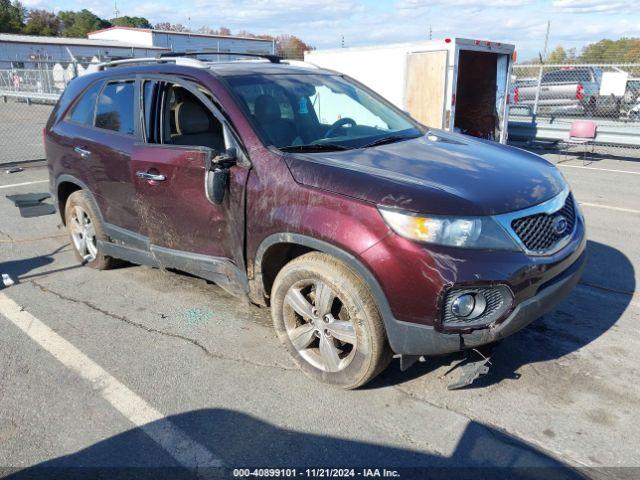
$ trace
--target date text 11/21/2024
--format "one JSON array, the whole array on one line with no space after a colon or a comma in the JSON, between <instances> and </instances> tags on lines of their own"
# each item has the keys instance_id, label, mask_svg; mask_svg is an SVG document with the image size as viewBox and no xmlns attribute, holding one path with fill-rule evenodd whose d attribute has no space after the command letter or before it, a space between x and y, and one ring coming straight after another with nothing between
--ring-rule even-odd
<instances>
[{"instance_id":1,"label":"date text 11/21/2024","mask_svg":"<svg viewBox=\"0 0 640 480\"><path fill-rule=\"evenodd\" d=\"M398 471L384 468L364 468L360 469L344 468L308 468L301 470L293 468L271 468L259 469L233 469L233 476L237 478L248 477L275 477L292 478L296 477L307 478L353 478L357 477L368 478L399 478L400 474Z\"/></svg>"}]
</instances>

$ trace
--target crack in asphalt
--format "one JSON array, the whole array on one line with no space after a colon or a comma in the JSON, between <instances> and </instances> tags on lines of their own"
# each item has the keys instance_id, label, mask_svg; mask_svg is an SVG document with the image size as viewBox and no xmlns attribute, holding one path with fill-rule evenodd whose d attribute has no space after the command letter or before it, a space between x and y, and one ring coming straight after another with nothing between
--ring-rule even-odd
<instances>
[{"instance_id":1,"label":"crack in asphalt","mask_svg":"<svg viewBox=\"0 0 640 480\"><path fill-rule=\"evenodd\" d=\"M499 440L501 443L507 440L513 441L512 445L517 448L523 448L517 443L520 442L531 446L531 450L538 453L555 459L566 466L571 469L571 461L581 467L587 467L587 465L572 457L561 452L549 449L537 440L507 430L503 427L495 423L482 420L464 412L456 410L445 404L440 404L433 402L410 391L403 388L399 385L392 385L393 389L404 395L413 401L420 402L435 408L445 410L461 416L469 421L484 427L491 436L496 437L496 431L505 436Z\"/></svg>"},{"instance_id":2,"label":"crack in asphalt","mask_svg":"<svg viewBox=\"0 0 640 480\"><path fill-rule=\"evenodd\" d=\"M13 237L8 233L1 230L0 231L0 235L2 235L8 238L10 242L5 242L8 243L14 243L15 241ZM4 241L3 243L5 243Z\"/></svg>"},{"instance_id":3,"label":"crack in asphalt","mask_svg":"<svg viewBox=\"0 0 640 480\"><path fill-rule=\"evenodd\" d=\"M104 309L96 305L89 301L77 299L52 290L46 286L34 281L29 282L43 292L51 294L63 300L83 305L91 309L104 315L150 333L154 333L187 342L198 348L210 358L245 363L260 367L273 368L285 371L295 371L298 369L291 367L287 367L279 365L259 362L242 357L230 357L210 350L204 345L195 339L179 334L157 329L134 321L125 316L114 313Z\"/></svg>"}]
</instances>

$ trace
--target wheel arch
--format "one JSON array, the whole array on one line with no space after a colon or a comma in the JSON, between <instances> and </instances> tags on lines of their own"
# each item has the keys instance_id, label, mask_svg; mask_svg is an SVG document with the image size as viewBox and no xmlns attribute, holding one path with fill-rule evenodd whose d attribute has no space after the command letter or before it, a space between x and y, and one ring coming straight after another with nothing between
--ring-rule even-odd
<instances>
[{"instance_id":1,"label":"wheel arch","mask_svg":"<svg viewBox=\"0 0 640 480\"><path fill-rule=\"evenodd\" d=\"M317 251L329 254L340 260L366 282L370 289L383 320L387 325L387 319L393 318L390 306L379 283L371 271L354 255L331 243L301 234L291 233L277 233L269 236L262 241L256 252L252 280L254 295L263 298L268 298L274 280L277 274L284 265L298 256L313 251ZM293 252L295 256L286 256L285 252Z\"/></svg>"},{"instance_id":2,"label":"wheel arch","mask_svg":"<svg viewBox=\"0 0 640 480\"><path fill-rule=\"evenodd\" d=\"M66 225L65 214L65 205L70 195L74 192L82 189L91 199L101 220L104 224L104 219L93 194L85 183L72 175L62 174L56 180L56 185L55 189L56 199L55 199L62 222L63 225Z\"/></svg>"}]
</instances>

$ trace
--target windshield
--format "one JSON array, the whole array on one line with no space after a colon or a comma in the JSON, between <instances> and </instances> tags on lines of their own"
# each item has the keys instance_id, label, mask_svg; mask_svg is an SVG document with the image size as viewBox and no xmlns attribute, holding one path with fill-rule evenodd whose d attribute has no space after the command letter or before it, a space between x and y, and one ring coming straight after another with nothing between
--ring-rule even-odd
<instances>
[{"instance_id":1,"label":"windshield","mask_svg":"<svg viewBox=\"0 0 640 480\"><path fill-rule=\"evenodd\" d=\"M356 84L338 75L308 74L273 74L269 75L244 75L227 78L232 88L244 103L264 143L286 151L310 151L351 149L414 138L422 134L420 128L384 100L367 92Z\"/></svg>"}]
</instances>

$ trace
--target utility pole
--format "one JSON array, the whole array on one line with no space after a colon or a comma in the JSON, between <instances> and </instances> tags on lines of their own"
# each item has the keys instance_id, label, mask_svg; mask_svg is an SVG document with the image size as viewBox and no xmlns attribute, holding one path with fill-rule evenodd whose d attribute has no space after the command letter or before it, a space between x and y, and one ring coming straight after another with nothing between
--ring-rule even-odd
<instances>
[{"instance_id":1,"label":"utility pole","mask_svg":"<svg viewBox=\"0 0 640 480\"><path fill-rule=\"evenodd\" d=\"M345 48L345 44L344 35L341 35L341 48Z\"/></svg>"},{"instance_id":2,"label":"utility pole","mask_svg":"<svg viewBox=\"0 0 640 480\"><path fill-rule=\"evenodd\" d=\"M432 40L432 27L433 26L429 25L429 40Z\"/></svg>"},{"instance_id":3,"label":"utility pole","mask_svg":"<svg viewBox=\"0 0 640 480\"><path fill-rule=\"evenodd\" d=\"M542 79L543 71L543 65L547 58L548 42L550 31L550 26L551 22L548 19L545 37L543 53L540 56L540 65L538 78L536 92L534 101L533 112L534 117L537 116L537 112Z\"/></svg>"}]
</instances>

